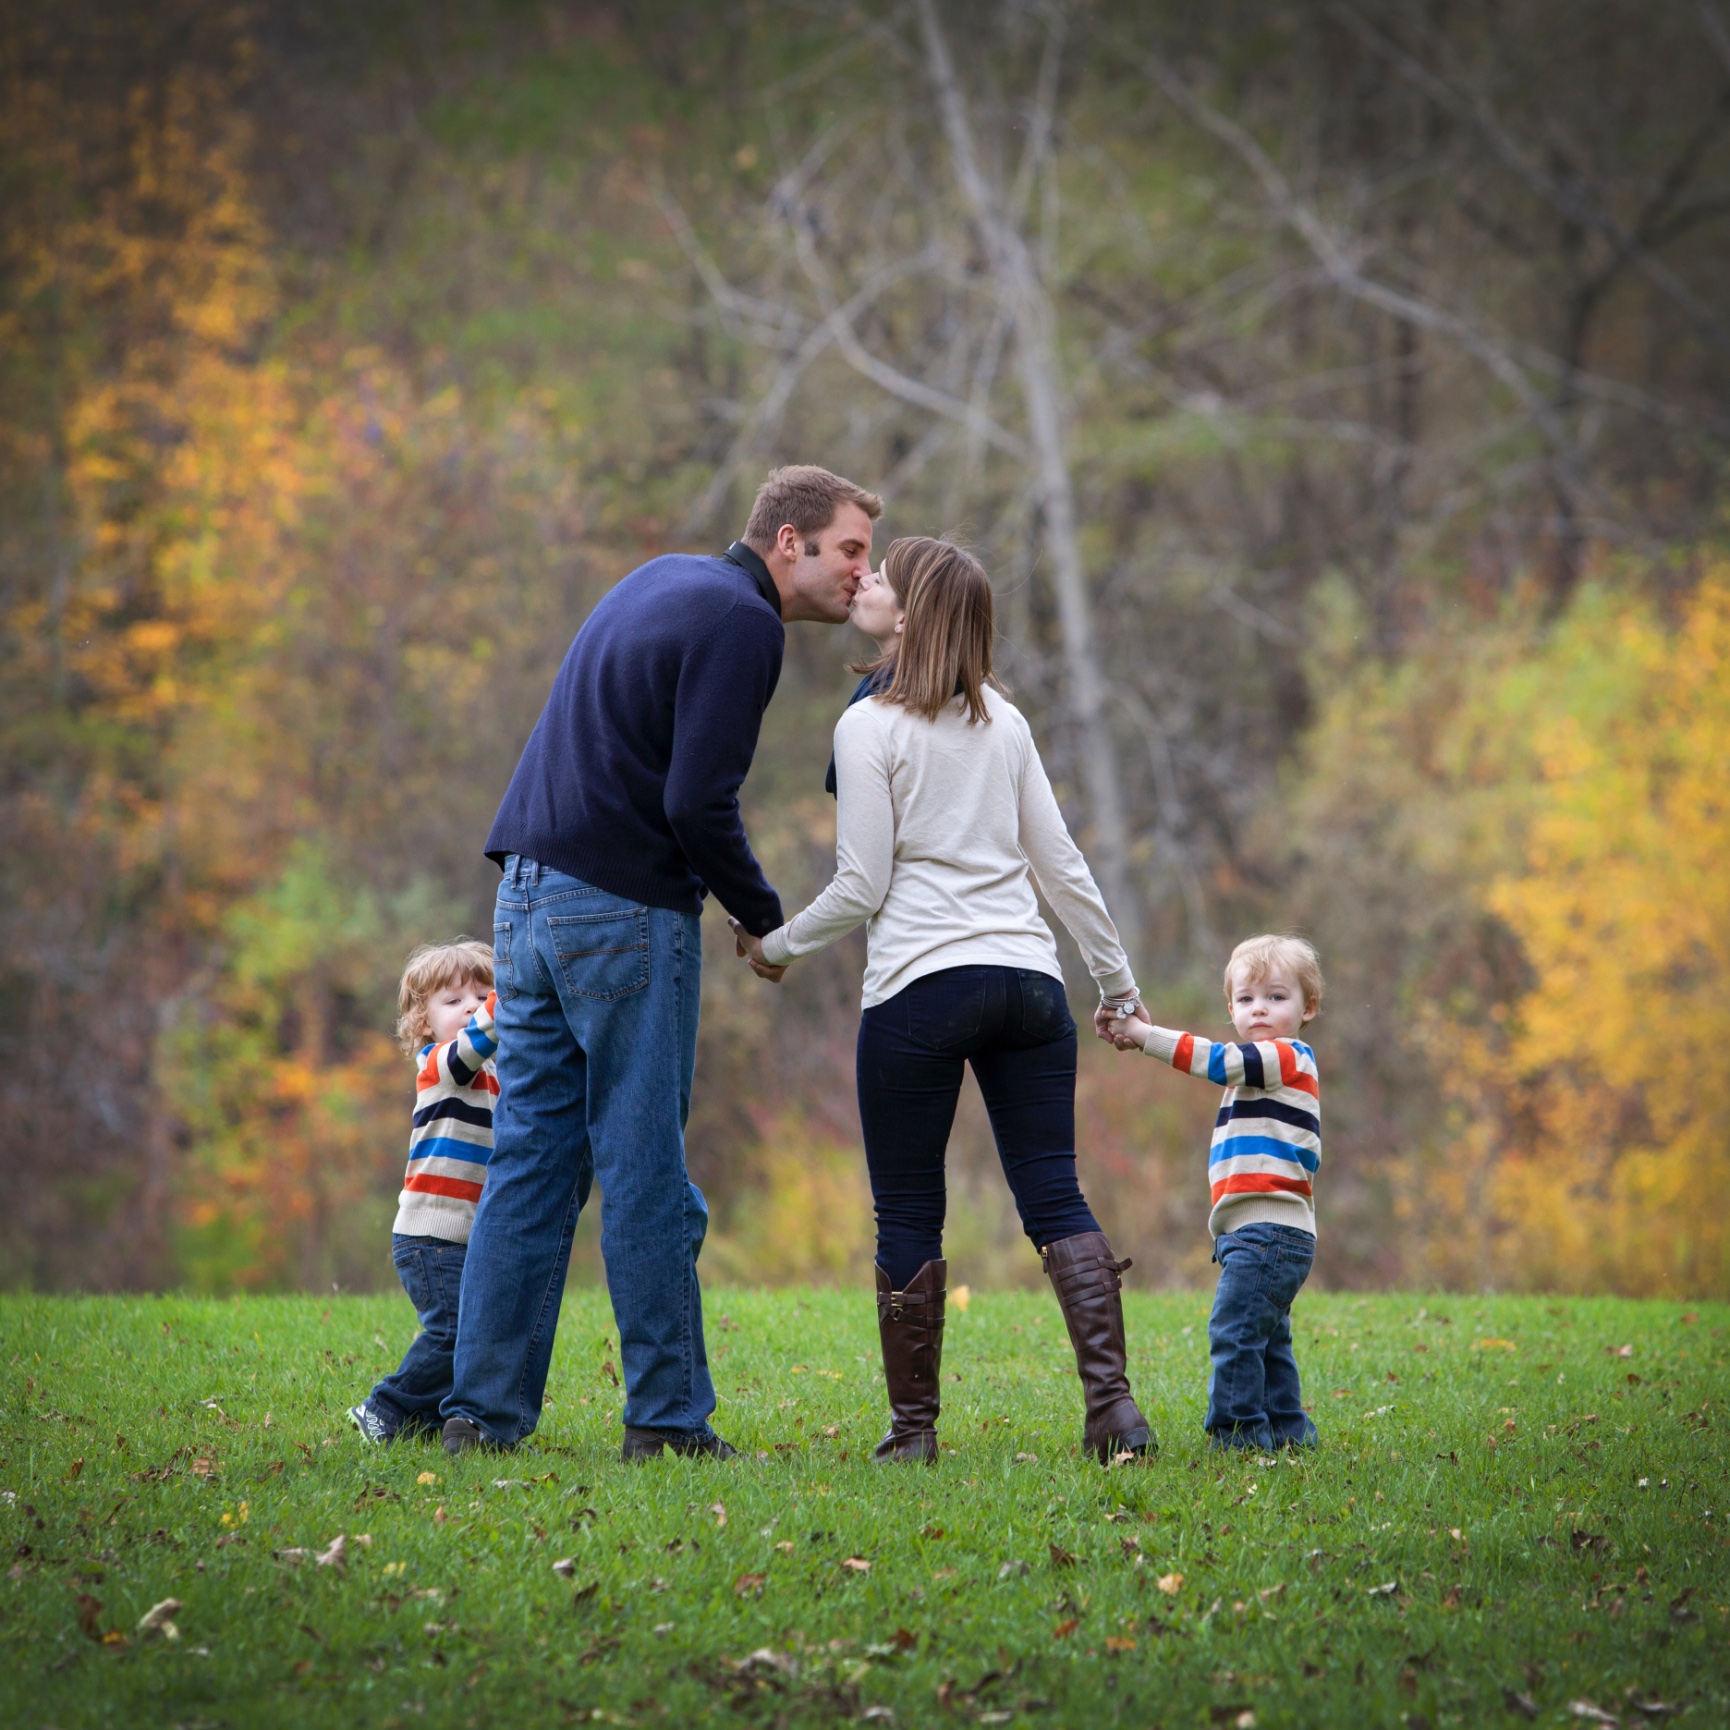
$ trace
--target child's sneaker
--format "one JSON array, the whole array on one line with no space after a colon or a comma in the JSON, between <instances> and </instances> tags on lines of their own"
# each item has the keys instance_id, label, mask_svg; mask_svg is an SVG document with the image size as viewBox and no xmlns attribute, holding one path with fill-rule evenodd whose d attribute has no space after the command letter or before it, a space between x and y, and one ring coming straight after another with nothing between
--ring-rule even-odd
<instances>
[{"instance_id":1,"label":"child's sneaker","mask_svg":"<svg viewBox=\"0 0 1730 1730\"><path fill-rule=\"evenodd\" d=\"M366 1442L380 1445L392 1442L394 1433L379 1413L366 1401L348 1410L349 1418Z\"/></svg>"}]
</instances>

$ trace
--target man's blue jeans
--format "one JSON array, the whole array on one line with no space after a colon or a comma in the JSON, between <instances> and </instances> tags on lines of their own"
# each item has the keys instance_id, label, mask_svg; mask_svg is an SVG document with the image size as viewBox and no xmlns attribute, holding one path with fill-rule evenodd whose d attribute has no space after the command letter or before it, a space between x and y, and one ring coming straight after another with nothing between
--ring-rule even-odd
<instances>
[{"instance_id":1,"label":"man's blue jeans","mask_svg":"<svg viewBox=\"0 0 1730 1730\"><path fill-rule=\"evenodd\" d=\"M1213 1446L1254 1448L1268 1452L1283 1445L1312 1446L1318 1441L1317 1430L1302 1406L1300 1380L1292 1345L1290 1309L1310 1270L1315 1254L1315 1236L1296 1227L1255 1221L1217 1238L1213 1256L1222 1268L1209 1324L1211 1369L1205 1426Z\"/></svg>"},{"instance_id":2,"label":"man's blue jeans","mask_svg":"<svg viewBox=\"0 0 1730 1730\"><path fill-rule=\"evenodd\" d=\"M442 1402L451 1391L453 1354L456 1342L459 1295L466 1255L465 1244L433 1237L392 1234L393 1262L422 1329L411 1343L398 1369L375 1385L367 1401L386 1423L391 1435L438 1425Z\"/></svg>"},{"instance_id":3,"label":"man's blue jeans","mask_svg":"<svg viewBox=\"0 0 1730 1730\"><path fill-rule=\"evenodd\" d=\"M495 1145L474 1223L462 1287L454 1386L443 1413L468 1418L499 1444L510 1446L533 1432L539 1419L576 1220L597 1177L603 1190L602 1247L626 1386L625 1423L706 1436L715 1398L705 1352L696 1262L707 1230L707 1203L687 1175L684 1146L698 1027L701 950L697 916L637 904L513 854L497 897L494 938L500 1095L495 1114Z\"/></svg>"}]
</instances>

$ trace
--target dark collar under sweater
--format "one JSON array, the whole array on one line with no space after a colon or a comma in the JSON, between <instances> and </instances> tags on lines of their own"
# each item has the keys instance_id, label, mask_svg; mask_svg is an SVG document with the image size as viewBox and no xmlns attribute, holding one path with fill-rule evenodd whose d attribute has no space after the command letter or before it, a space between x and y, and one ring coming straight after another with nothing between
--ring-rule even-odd
<instances>
[{"instance_id":1,"label":"dark collar under sweater","mask_svg":"<svg viewBox=\"0 0 1730 1730\"><path fill-rule=\"evenodd\" d=\"M764 560L755 550L742 541L736 540L726 550L722 557L734 563L748 573L778 617L782 615L781 597Z\"/></svg>"}]
</instances>

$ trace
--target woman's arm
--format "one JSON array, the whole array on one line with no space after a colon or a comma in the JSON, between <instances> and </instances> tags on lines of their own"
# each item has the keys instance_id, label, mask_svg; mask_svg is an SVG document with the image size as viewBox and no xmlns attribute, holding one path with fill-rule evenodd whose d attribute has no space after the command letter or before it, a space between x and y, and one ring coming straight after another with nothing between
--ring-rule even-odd
<instances>
[{"instance_id":1,"label":"woman's arm","mask_svg":"<svg viewBox=\"0 0 1730 1730\"><path fill-rule=\"evenodd\" d=\"M876 913L887 896L893 865L895 831L885 739L863 706L849 710L836 727L835 740L838 793L836 874L829 885L808 907L762 939L762 956L771 965L779 965L824 948Z\"/></svg>"},{"instance_id":2,"label":"woman's arm","mask_svg":"<svg viewBox=\"0 0 1730 1730\"><path fill-rule=\"evenodd\" d=\"M1120 997L1134 990L1133 974L1115 928L1082 853L1070 836L1031 736L1027 732L1019 792L1019 839L1040 891L1073 936L1103 995Z\"/></svg>"}]
</instances>

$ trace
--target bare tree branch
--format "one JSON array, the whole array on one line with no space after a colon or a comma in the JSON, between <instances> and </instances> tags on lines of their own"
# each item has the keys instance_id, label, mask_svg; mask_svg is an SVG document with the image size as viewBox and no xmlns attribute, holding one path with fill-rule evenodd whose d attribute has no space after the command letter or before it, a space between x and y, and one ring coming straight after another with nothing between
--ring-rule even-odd
<instances>
[{"instance_id":1,"label":"bare tree branch","mask_svg":"<svg viewBox=\"0 0 1730 1730\"><path fill-rule=\"evenodd\" d=\"M1028 418L1032 479L1040 497L1065 656L1069 705L1079 735L1082 779L1088 794L1101 887L1132 953L1140 948L1140 904L1131 887L1128 828L1118 756L1105 707L1106 683L1094 639L1092 604L1080 549L1074 494L1064 443L1054 312L1024 237L1007 217L980 163L965 102L933 0L917 0L928 70L942 116L956 177L988 261L996 289L1014 323L1019 377Z\"/></svg>"},{"instance_id":2,"label":"bare tree branch","mask_svg":"<svg viewBox=\"0 0 1730 1730\"><path fill-rule=\"evenodd\" d=\"M1685 282L1643 242L1640 232L1629 230L1585 194L1583 182L1561 183L1523 152L1482 96L1469 98L1384 35L1352 7L1337 1L1330 9L1370 49L1457 118L1478 129L1501 162L1566 218L1596 232L1613 247L1611 274L1630 262L1679 308L1705 342L1724 352L1730 352L1730 332Z\"/></svg>"}]
</instances>

